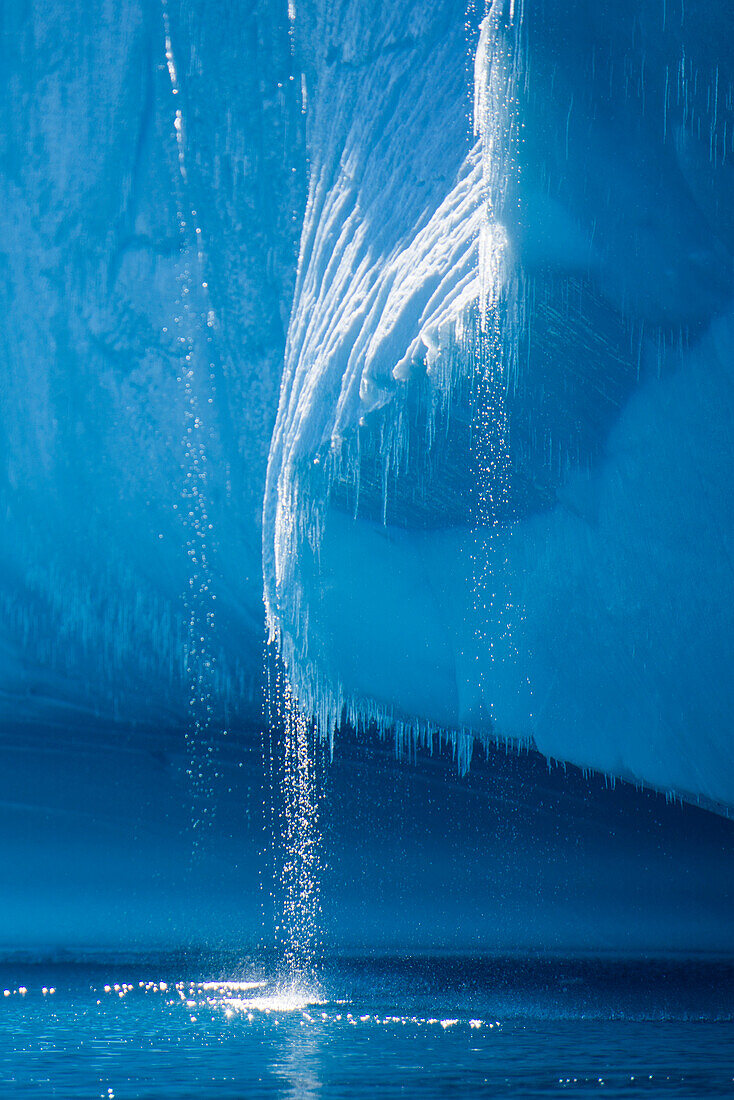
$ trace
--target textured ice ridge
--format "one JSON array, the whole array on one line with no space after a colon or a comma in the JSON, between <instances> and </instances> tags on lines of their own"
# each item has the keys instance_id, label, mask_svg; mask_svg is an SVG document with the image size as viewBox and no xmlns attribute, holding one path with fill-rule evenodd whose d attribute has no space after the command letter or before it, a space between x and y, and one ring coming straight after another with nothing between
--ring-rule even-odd
<instances>
[{"instance_id":1,"label":"textured ice ridge","mask_svg":"<svg viewBox=\"0 0 734 1100\"><path fill-rule=\"evenodd\" d=\"M266 608L301 705L331 735L341 719L393 729L398 743L449 737L466 767L475 737L536 745L544 754L719 805L734 805L734 757L729 730L733 685L727 657L734 628L731 571L733 449L724 414L732 402L732 120L734 60L722 10L697 3L661 20L658 6L626 3L599 16L576 0L552 8L494 3L482 22L448 0L413 6L385 1L365 11L346 1L335 6L305 5L296 19L308 94L309 189L279 407L268 463L263 540Z\"/></svg>"},{"instance_id":2,"label":"textured ice ridge","mask_svg":"<svg viewBox=\"0 0 734 1100\"><path fill-rule=\"evenodd\" d=\"M516 132L514 86L517 75L515 35L503 35L504 23L512 30L511 5L495 4L479 29L465 29L459 5L437 2L411 13L408 21L419 19L421 33L395 44L396 27L406 15L397 5L385 4L375 25L384 28L382 43L363 60L334 74L326 62L316 75L317 106L311 132L311 175L279 410L269 456L264 511L265 602L271 639L277 639L302 707L330 737L343 717L357 728L375 726L394 735L396 746L452 742L462 770L469 766L474 732L402 710L391 702L347 691L313 654L319 648L309 631L309 593L304 587L304 556L319 558L333 480L342 477L359 483L359 454L355 461L354 433L367 417L392 401L400 409L402 387L415 374L429 378L433 407L445 410L460 378L469 378L474 368L473 334L480 306L483 329L504 290L506 238L499 219ZM407 444L399 411L383 433L383 493L386 497L390 467L398 468ZM470 81L456 59L468 48L475 52L472 131ZM321 42L330 23L326 8L311 10L311 33ZM320 493L313 493L311 465L323 465ZM419 156L422 170L418 186L407 163ZM338 36L353 21L335 22ZM383 117L387 134L374 121Z\"/></svg>"}]
</instances>

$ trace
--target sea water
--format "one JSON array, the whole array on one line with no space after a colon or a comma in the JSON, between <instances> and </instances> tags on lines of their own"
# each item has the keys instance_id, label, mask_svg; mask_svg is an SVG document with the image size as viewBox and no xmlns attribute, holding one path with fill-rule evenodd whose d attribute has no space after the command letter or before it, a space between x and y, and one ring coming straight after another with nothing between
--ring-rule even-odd
<instances>
[{"instance_id":1,"label":"sea water","mask_svg":"<svg viewBox=\"0 0 734 1100\"><path fill-rule=\"evenodd\" d=\"M291 982L269 976L268 961L196 960L166 956L73 961L7 960L0 968L0 1094L17 1097L122 1098L255 1097L543 1097L565 1094L617 1097L710 1097L734 1095L734 964L712 958L672 959L348 957L324 962L313 979Z\"/></svg>"}]
</instances>

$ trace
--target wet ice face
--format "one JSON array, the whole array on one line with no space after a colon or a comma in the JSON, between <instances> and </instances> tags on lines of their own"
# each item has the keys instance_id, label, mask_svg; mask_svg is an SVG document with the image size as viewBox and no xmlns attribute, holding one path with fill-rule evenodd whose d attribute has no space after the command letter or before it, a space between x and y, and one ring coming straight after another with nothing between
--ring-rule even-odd
<instances>
[{"instance_id":1,"label":"wet ice face","mask_svg":"<svg viewBox=\"0 0 734 1100\"><path fill-rule=\"evenodd\" d=\"M364 714L372 708L549 744L549 727L570 731L558 755L681 787L701 782L667 764L651 777L651 757L621 750L611 727L630 729L630 714L599 718L619 685L633 682L637 643L661 679L674 675L664 636L671 616L666 584L685 606L694 599L697 571L679 550L703 478L713 507L728 526L721 470L732 464L725 440L714 459L700 430L728 392L723 363L731 289L730 133L732 60L716 32L725 15L702 5L664 17L653 3L591 14L583 4L493 7L485 30L487 60L477 78L498 81L491 102L492 157L469 130L466 55L477 49L478 23L466 30L458 4L394 5L386 1L368 27L348 3L332 22L315 6L301 31L312 43L309 85L310 185L279 412L270 455L265 506L264 554L268 610L308 704L334 717L345 698ZM488 224L493 237L498 289L483 326L478 323L485 257L479 239ZM490 425L484 467L492 507L478 511L477 418ZM490 329L502 363L491 395L476 382ZM648 744L667 744L687 720L647 715ZM719 576L723 544L700 519L710 575ZM494 535L480 567L473 529L489 520ZM656 544L671 564L663 586L651 583ZM675 433L686 439L686 462L670 458ZM616 595L612 598L598 575L601 550ZM534 699L548 690L552 717L545 722ZM581 657L588 642L599 647L588 668ZM645 675L640 695L648 709L650 679ZM703 689L692 672L690 697Z\"/></svg>"}]
</instances>

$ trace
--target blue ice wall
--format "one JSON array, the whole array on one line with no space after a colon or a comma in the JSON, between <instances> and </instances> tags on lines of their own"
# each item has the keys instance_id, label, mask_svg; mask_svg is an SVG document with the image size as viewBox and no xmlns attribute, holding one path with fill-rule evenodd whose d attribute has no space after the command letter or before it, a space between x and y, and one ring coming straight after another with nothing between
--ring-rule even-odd
<instances>
[{"instance_id":1,"label":"blue ice wall","mask_svg":"<svg viewBox=\"0 0 734 1100\"><path fill-rule=\"evenodd\" d=\"M262 625L260 519L264 465L274 415L295 264L302 177L300 88L295 96L287 13L278 4L248 5L223 22L200 4L46 2L9 2L2 11L0 178L2 217L2 375L0 383L0 607L0 703L3 725L52 722L63 728L96 715L102 726L156 718L170 730L189 722L191 617L203 618L218 597L216 628L208 632L206 647L220 727L231 714L259 712ZM197 544L205 535L207 562L203 571Z\"/></svg>"},{"instance_id":2,"label":"blue ice wall","mask_svg":"<svg viewBox=\"0 0 734 1100\"><path fill-rule=\"evenodd\" d=\"M268 610L303 702L329 730L343 715L409 732L449 731L467 760L474 738L523 741L554 757L731 806L731 477L732 35L727 5L530 3L467 9L463 3L257 3L218 14L197 2L88 7L85 3L8 3L2 19L2 362L0 450L0 704L3 729L70 730L78 721L121 730L154 719L173 736L204 718L215 732L259 714L263 560Z\"/></svg>"},{"instance_id":3,"label":"blue ice wall","mask_svg":"<svg viewBox=\"0 0 734 1100\"><path fill-rule=\"evenodd\" d=\"M263 561L270 616L302 699L328 731L345 706L357 723L375 718L406 747L433 730L455 738L466 764L475 741L520 740L562 759L731 807L731 470L732 36L726 5L525 3L489 12L450 2L159 3L7 0L0 13L0 799L0 946L252 944L260 938L266 787L260 744ZM331 858L323 889L325 940L339 946L724 948L732 942L731 822L572 770L548 772L538 756L475 752L471 773L460 780L447 753L396 764L390 746L342 731L325 781L324 822ZM197 738L215 745L215 770L199 792L216 811L193 864L191 852Z\"/></svg>"},{"instance_id":4,"label":"blue ice wall","mask_svg":"<svg viewBox=\"0 0 734 1100\"><path fill-rule=\"evenodd\" d=\"M732 513L732 168L734 38L727 4L497 3L467 19L463 3L336 5L303 4L297 18L307 63L309 189L278 417L269 458L264 539L266 602L301 700L329 731L342 715L426 736L449 729L465 762L476 737L532 743L545 754L727 807L734 801L734 748L731 737Z\"/></svg>"}]
</instances>

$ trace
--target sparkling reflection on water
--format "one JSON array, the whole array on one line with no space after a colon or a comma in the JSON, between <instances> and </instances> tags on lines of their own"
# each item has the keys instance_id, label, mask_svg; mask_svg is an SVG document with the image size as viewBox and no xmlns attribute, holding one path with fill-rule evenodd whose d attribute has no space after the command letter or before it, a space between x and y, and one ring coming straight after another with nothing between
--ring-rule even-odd
<instances>
[{"instance_id":1,"label":"sparkling reflection on water","mask_svg":"<svg viewBox=\"0 0 734 1100\"><path fill-rule=\"evenodd\" d=\"M543 961L342 959L324 970L319 987L307 988L275 982L256 968L232 980L216 980L201 974L180 977L160 964L6 964L0 968L0 1088L2 1095L118 1098L257 1097L393 1097L499 1096L544 1097L568 1091L582 1096L734 1096L734 968L725 962L601 964L585 960Z\"/></svg>"}]
</instances>

